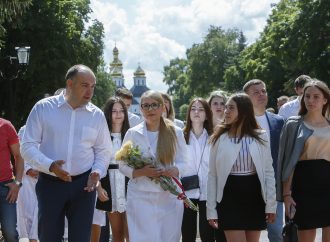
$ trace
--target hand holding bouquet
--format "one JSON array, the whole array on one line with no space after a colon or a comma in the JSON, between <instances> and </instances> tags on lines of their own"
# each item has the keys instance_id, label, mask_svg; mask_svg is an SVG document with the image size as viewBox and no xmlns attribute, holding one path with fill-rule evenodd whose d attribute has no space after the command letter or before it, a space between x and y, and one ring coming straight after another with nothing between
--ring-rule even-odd
<instances>
[{"instance_id":1,"label":"hand holding bouquet","mask_svg":"<svg viewBox=\"0 0 330 242\"><path fill-rule=\"evenodd\" d=\"M135 169L140 169L146 166L151 166L155 168L160 168L156 161L151 157L143 157L140 150L137 145L134 147L132 142L128 140L116 154L115 159L120 160L124 162L129 166ZM184 202L186 206L198 212L198 207L193 204L191 200L187 198L183 190L180 193L177 189L176 183L182 190L182 186L178 179L174 177L170 177L162 175L156 177L147 177L157 184L159 184L164 191L168 191Z\"/></svg>"}]
</instances>

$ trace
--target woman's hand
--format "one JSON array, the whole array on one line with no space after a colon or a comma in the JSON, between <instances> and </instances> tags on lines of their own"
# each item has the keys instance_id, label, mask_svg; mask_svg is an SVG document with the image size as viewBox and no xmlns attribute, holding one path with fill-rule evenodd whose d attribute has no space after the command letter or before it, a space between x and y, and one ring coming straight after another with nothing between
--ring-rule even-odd
<instances>
[{"instance_id":1,"label":"woman's hand","mask_svg":"<svg viewBox=\"0 0 330 242\"><path fill-rule=\"evenodd\" d=\"M162 174L163 176L172 177L177 177L179 176L179 172L178 168L174 166L175 167L171 167L163 171Z\"/></svg>"},{"instance_id":2,"label":"woman's hand","mask_svg":"<svg viewBox=\"0 0 330 242\"><path fill-rule=\"evenodd\" d=\"M272 213L266 213L266 222L269 224L274 223L276 218L276 214Z\"/></svg>"},{"instance_id":3,"label":"woman's hand","mask_svg":"<svg viewBox=\"0 0 330 242\"><path fill-rule=\"evenodd\" d=\"M218 223L217 219L209 219L208 222L211 227L215 229L218 229Z\"/></svg>"},{"instance_id":4,"label":"woman's hand","mask_svg":"<svg viewBox=\"0 0 330 242\"><path fill-rule=\"evenodd\" d=\"M36 178L37 180L39 173L38 171L31 168L26 172L27 175L33 178Z\"/></svg>"},{"instance_id":5,"label":"woman's hand","mask_svg":"<svg viewBox=\"0 0 330 242\"><path fill-rule=\"evenodd\" d=\"M294 217L295 213L295 208L296 204L291 195L286 195L288 196L284 196L285 212L286 216L290 218L291 220Z\"/></svg>"},{"instance_id":6,"label":"woman's hand","mask_svg":"<svg viewBox=\"0 0 330 242\"><path fill-rule=\"evenodd\" d=\"M155 167L151 165L147 165L140 169L135 169L133 172L133 178L142 177L140 176L153 177L158 177L162 175L163 169L159 168L155 168Z\"/></svg>"},{"instance_id":7,"label":"woman's hand","mask_svg":"<svg viewBox=\"0 0 330 242\"><path fill-rule=\"evenodd\" d=\"M97 191L98 199L102 202L108 201L109 199L108 195L105 189L102 188L101 184L99 184L98 188L97 186Z\"/></svg>"}]
</instances>

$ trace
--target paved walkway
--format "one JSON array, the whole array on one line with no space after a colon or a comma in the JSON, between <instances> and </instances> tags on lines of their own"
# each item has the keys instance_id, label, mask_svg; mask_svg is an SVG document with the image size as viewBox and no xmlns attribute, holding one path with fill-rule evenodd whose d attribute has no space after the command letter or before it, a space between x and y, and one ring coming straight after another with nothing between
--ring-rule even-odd
<instances>
[{"instance_id":1,"label":"paved walkway","mask_svg":"<svg viewBox=\"0 0 330 242\"><path fill-rule=\"evenodd\" d=\"M260 242L267 242L269 241L267 237L267 233L266 231L262 231L261 235ZM315 242L319 242L323 241L321 239L321 233L322 235L321 229L318 229L317 232L317 234ZM20 242L30 242L26 239L21 239ZM200 242L200 240L196 240L196 242Z\"/></svg>"}]
</instances>

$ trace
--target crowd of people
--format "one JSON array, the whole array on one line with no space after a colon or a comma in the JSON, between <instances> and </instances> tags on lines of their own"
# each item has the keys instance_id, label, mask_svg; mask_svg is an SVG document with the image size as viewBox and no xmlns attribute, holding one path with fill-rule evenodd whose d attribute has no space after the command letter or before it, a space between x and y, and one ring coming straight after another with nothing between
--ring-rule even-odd
<instances>
[{"instance_id":1,"label":"crowd of people","mask_svg":"<svg viewBox=\"0 0 330 242\"><path fill-rule=\"evenodd\" d=\"M323 242L330 241L330 115L330 94L328 86L323 82L305 75L299 76L294 83L297 96L292 99L284 96L278 97L278 115L268 108L267 86L262 80L254 79L245 83L241 92L228 95L221 91L213 91L208 98L196 97L190 101L184 122L176 119L173 104L169 95L152 90L143 93L140 100L141 117L128 111L132 101L132 94L126 89L118 89L115 95L107 100L102 110L91 103L96 83L95 75L91 69L83 65L75 65L69 69L65 77L67 87L53 96L38 101L32 109L25 125L17 134L12 124L4 119L0 119L0 185L1 192L0 219L3 236L7 242L18 242L18 238L27 238L32 242L61 242L65 238L71 242L100 242L109 241L109 225L113 242L180 242L195 242L198 231L202 242L259 242L261 231L267 229L270 242L283 242L282 230L286 216L297 224L299 242L315 241L316 228L322 228ZM129 141L144 155L156 162L136 169L122 160L116 160L115 153ZM176 188L182 192L178 197L163 189L157 181L161 176L173 180L182 179L183 188L179 182ZM186 196L198 207L198 211L185 207L182 200ZM11 165L11 154L14 158L15 166Z\"/></svg>"}]
</instances>

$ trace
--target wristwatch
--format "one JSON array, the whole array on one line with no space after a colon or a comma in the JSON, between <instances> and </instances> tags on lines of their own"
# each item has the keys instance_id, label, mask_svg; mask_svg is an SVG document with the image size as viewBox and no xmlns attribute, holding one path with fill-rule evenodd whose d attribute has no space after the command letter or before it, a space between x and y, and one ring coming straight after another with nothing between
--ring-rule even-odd
<instances>
[{"instance_id":1,"label":"wristwatch","mask_svg":"<svg viewBox=\"0 0 330 242\"><path fill-rule=\"evenodd\" d=\"M23 184L21 184L23 183L17 180L14 180L13 182L20 187L22 187Z\"/></svg>"}]
</instances>

